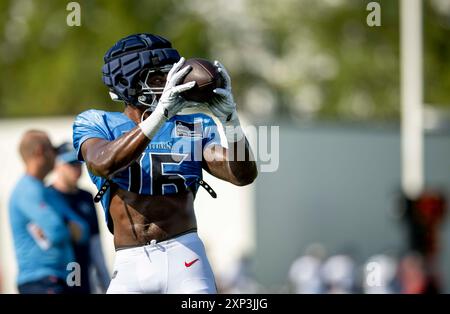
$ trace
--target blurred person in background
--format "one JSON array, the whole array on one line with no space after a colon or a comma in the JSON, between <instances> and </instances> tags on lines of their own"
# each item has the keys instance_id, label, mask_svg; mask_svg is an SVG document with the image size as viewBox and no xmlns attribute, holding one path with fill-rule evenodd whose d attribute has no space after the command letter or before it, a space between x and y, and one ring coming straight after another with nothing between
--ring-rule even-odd
<instances>
[{"instance_id":1,"label":"blurred person in background","mask_svg":"<svg viewBox=\"0 0 450 314\"><path fill-rule=\"evenodd\" d=\"M290 268L288 278L291 289L292 292L298 294L317 294L324 293L324 285L321 276L321 267L326 254L325 248L321 244L317 243L311 245L306 249L305 254L297 258L292 264Z\"/></svg>"},{"instance_id":2,"label":"blurred person in background","mask_svg":"<svg viewBox=\"0 0 450 314\"><path fill-rule=\"evenodd\" d=\"M356 280L356 267L355 263L353 259L350 255L344 254L338 254L330 257L325 261L322 267L321 272L321 276L325 286L325 293L334 294L348 294L356 292L355 286Z\"/></svg>"},{"instance_id":3,"label":"blurred person in background","mask_svg":"<svg viewBox=\"0 0 450 314\"><path fill-rule=\"evenodd\" d=\"M251 257L247 255L243 255L230 266L225 273L222 273L218 281L218 287L221 293L236 294L252 294L261 293L262 286L256 281L252 273L251 268Z\"/></svg>"},{"instance_id":4,"label":"blurred person in background","mask_svg":"<svg viewBox=\"0 0 450 314\"><path fill-rule=\"evenodd\" d=\"M17 281L19 293L59 294L71 292L66 282L68 264L75 261L72 245L72 241L81 242L86 241L89 231L88 227L81 218L71 211L62 198L55 192L44 185L44 178L53 170L56 153L46 133L38 130L28 130L23 136L20 142L19 149L20 154L25 164L25 173L18 182L12 192L9 204L9 214L18 266L18 276Z\"/></svg>"},{"instance_id":5,"label":"blurred person in background","mask_svg":"<svg viewBox=\"0 0 450 314\"><path fill-rule=\"evenodd\" d=\"M398 264L395 258L386 254L380 254L370 257L363 266L364 275L363 290L365 294L388 294L399 293L399 284L397 275L398 273Z\"/></svg>"},{"instance_id":6,"label":"blurred person in background","mask_svg":"<svg viewBox=\"0 0 450 314\"><path fill-rule=\"evenodd\" d=\"M447 209L447 202L445 194L442 189L434 189L429 187L416 198L412 199L402 195L401 202L399 207L403 220L405 224L409 242L409 251L415 253L409 253L403 258L402 263L404 273L408 279L411 270L418 275L419 268L423 268L426 278L424 293L439 293L443 288L440 278L441 278L439 263L442 246L440 236L440 229L445 221ZM409 279L405 280L409 283Z\"/></svg>"},{"instance_id":7,"label":"blurred person in background","mask_svg":"<svg viewBox=\"0 0 450 314\"><path fill-rule=\"evenodd\" d=\"M89 294L95 291L105 293L111 279L106 266L101 243L97 215L93 200L93 196L87 191L83 190L78 187L78 182L82 173L82 164L78 161L76 153L71 143L66 142L58 146L54 177L51 187L65 199L72 210L83 219L89 226L90 234L89 241L85 242L73 242L75 256L75 260L80 264L81 274L81 285L74 287L73 292Z\"/></svg>"},{"instance_id":8,"label":"blurred person in background","mask_svg":"<svg viewBox=\"0 0 450 314\"><path fill-rule=\"evenodd\" d=\"M421 254L412 251L405 254L400 261L399 268L399 277L401 289L401 293L406 294L416 294L435 293L434 289L430 289L430 283L427 276L427 272L424 258Z\"/></svg>"}]
</instances>

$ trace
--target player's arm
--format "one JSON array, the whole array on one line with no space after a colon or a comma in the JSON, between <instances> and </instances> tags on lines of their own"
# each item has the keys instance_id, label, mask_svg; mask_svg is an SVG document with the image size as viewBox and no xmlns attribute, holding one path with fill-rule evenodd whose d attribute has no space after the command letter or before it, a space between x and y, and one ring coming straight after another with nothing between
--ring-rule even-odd
<instances>
[{"instance_id":1,"label":"player's arm","mask_svg":"<svg viewBox=\"0 0 450 314\"><path fill-rule=\"evenodd\" d=\"M81 147L81 151L88 168L93 174L107 178L127 167L135 160L139 157L159 129L168 119L179 111L185 103L179 95L182 92L191 89L195 84L195 82L189 82L181 85L177 85L191 71L191 66L187 66L181 69L185 58L181 58L172 68L168 74L166 85L156 108L147 119L143 121L129 132L112 141L98 138L92 138L85 141Z\"/></svg>"},{"instance_id":2,"label":"player's arm","mask_svg":"<svg viewBox=\"0 0 450 314\"><path fill-rule=\"evenodd\" d=\"M244 135L239 141L232 142L228 142L228 149L220 145L214 144L206 147L203 152L204 159L203 168L212 175L236 185L241 186L247 185L253 182L257 176L257 169L249 143Z\"/></svg>"},{"instance_id":3,"label":"player's arm","mask_svg":"<svg viewBox=\"0 0 450 314\"><path fill-rule=\"evenodd\" d=\"M216 117L220 120L223 127L228 144L228 149L217 144L213 144L206 147L203 152L204 161L203 166L206 171L219 178L240 186L247 185L253 182L257 176L257 170L254 157L247 139L242 131L231 90L231 80L225 68L216 60L215 64L225 81L225 88L219 88L214 91L217 95L209 104L210 109Z\"/></svg>"},{"instance_id":4,"label":"player's arm","mask_svg":"<svg viewBox=\"0 0 450 314\"><path fill-rule=\"evenodd\" d=\"M148 144L150 139L146 137L140 128L137 126L129 132L113 141L109 141L99 138L92 138L88 139L82 144L81 149L82 155L90 172L95 175L109 178L117 172L125 168L139 156Z\"/></svg>"}]
</instances>

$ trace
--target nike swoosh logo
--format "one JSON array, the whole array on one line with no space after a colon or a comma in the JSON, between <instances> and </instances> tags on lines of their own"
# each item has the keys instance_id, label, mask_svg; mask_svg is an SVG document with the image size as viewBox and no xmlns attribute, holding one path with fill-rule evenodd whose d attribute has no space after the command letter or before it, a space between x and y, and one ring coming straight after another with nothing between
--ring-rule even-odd
<instances>
[{"instance_id":1,"label":"nike swoosh logo","mask_svg":"<svg viewBox=\"0 0 450 314\"><path fill-rule=\"evenodd\" d=\"M185 262L185 266L187 267L191 267L194 263L198 261L199 259L198 258L194 260L188 263L189 262Z\"/></svg>"}]
</instances>

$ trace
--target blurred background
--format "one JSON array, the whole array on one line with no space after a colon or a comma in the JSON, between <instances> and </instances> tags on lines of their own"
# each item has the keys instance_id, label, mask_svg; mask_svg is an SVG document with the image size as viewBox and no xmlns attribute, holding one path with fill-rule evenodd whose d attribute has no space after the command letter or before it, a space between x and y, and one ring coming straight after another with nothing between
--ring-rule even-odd
<instances>
[{"instance_id":1,"label":"blurred background","mask_svg":"<svg viewBox=\"0 0 450 314\"><path fill-rule=\"evenodd\" d=\"M243 188L209 179L220 197L213 201L203 190L195 201L200 233L205 243L222 292L320 293L403 293L450 292L450 228L445 213L450 179L450 0L421 0L422 36L423 99L419 100L423 139L423 191L413 197L403 193L402 174L405 152L402 148L401 37L400 1L334 0L268 0L101 1L97 0L81 1L81 27L69 27L66 23L68 1L32 0L1 0L0 5L0 279L3 293L15 293L16 264L8 221L7 205L10 192L23 170L17 150L18 140L27 128L45 129L56 144L70 139L74 115L91 108L122 112L122 105L111 101L101 78L103 55L117 40L131 33L148 32L168 37L184 58L201 57L221 60L231 74L236 102L246 125L279 126L279 167L275 172L261 173L253 185ZM114 259L113 239L105 227L102 210L98 208L103 245L110 270ZM367 5L377 2L381 9L381 26L369 27ZM96 193L85 173L81 185Z\"/></svg>"}]
</instances>

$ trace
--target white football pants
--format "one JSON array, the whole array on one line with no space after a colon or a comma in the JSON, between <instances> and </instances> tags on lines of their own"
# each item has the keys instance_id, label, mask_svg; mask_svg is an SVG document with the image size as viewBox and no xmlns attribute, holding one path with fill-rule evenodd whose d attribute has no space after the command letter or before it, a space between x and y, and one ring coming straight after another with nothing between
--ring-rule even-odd
<instances>
[{"instance_id":1,"label":"white football pants","mask_svg":"<svg viewBox=\"0 0 450 314\"><path fill-rule=\"evenodd\" d=\"M210 265L206 256L204 245L196 232L191 232L178 237L157 243L153 240L149 245L123 249L116 251L115 263L111 282L107 291L108 294L127 293L133 294L156 293L217 293L214 276Z\"/></svg>"}]
</instances>

